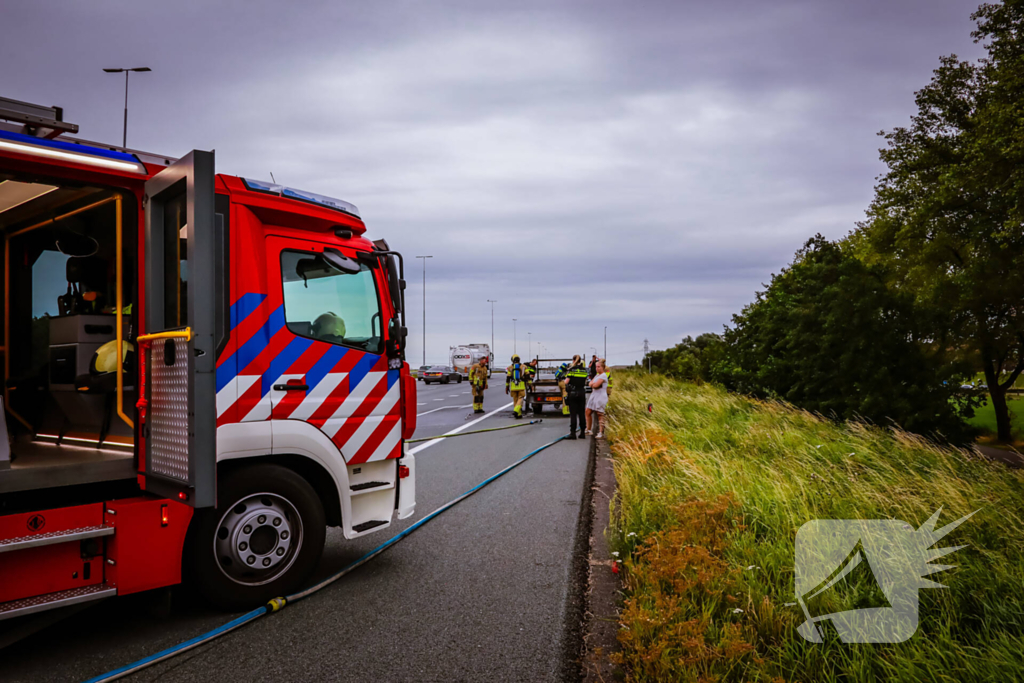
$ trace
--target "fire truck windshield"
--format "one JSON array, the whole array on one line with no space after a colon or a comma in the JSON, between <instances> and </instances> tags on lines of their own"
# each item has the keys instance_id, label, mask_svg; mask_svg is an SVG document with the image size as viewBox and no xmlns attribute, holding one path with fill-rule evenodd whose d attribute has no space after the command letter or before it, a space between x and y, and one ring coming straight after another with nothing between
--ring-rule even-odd
<instances>
[{"instance_id":1,"label":"fire truck windshield","mask_svg":"<svg viewBox=\"0 0 1024 683\"><path fill-rule=\"evenodd\" d=\"M374 353L381 353L382 331L379 298L372 270L364 263L360 264L359 272L343 273L334 268L318 253L293 250L283 250L281 256L282 283L286 324L291 332L298 335Z\"/></svg>"}]
</instances>

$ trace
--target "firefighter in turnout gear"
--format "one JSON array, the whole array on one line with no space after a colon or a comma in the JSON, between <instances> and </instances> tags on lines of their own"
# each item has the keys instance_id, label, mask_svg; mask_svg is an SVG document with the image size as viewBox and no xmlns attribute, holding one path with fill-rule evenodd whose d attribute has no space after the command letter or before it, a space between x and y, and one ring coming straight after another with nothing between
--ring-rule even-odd
<instances>
[{"instance_id":1,"label":"firefighter in turnout gear","mask_svg":"<svg viewBox=\"0 0 1024 683\"><path fill-rule=\"evenodd\" d=\"M566 377L569 367L569 363L562 363L559 367L556 373L556 380L562 396L562 414L567 416L569 414L569 407L567 402Z\"/></svg>"},{"instance_id":2,"label":"firefighter in turnout gear","mask_svg":"<svg viewBox=\"0 0 1024 683\"><path fill-rule=\"evenodd\" d=\"M565 372L565 386L566 402L569 408L570 422L570 428L569 439L583 438L585 425L586 389L588 378L588 370L580 356L574 356L573 362ZM578 424L579 437L576 436Z\"/></svg>"},{"instance_id":3,"label":"firefighter in turnout gear","mask_svg":"<svg viewBox=\"0 0 1024 683\"><path fill-rule=\"evenodd\" d=\"M538 361L536 358L522 366L525 372L525 379L528 390L532 391L533 383L536 378Z\"/></svg>"},{"instance_id":4,"label":"firefighter in turnout gear","mask_svg":"<svg viewBox=\"0 0 1024 683\"><path fill-rule=\"evenodd\" d=\"M513 414L515 418L521 418L523 409L522 404L525 396L526 384L526 374L525 367L521 364L519 355L513 355L511 359L512 363L506 370L506 393L511 396L514 402Z\"/></svg>"},{"instance_id":5,"label":"firefighter in turnout gear","mask_svg":"<svg viewBox=\"0 0 1024 683\"><path fill-rule=\"evenodd\" d=\"M470 369L469 376L473 397L473 403L474 413L483 413L484 390L488 388L488 370L486 357L482 357L477 365L475 365Z\"/></svg>"}]
</instances>

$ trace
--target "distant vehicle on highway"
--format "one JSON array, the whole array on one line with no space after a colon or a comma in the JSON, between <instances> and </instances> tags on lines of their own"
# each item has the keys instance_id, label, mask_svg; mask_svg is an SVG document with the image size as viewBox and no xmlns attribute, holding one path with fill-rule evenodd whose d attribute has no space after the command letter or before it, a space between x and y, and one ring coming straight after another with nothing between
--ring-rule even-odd
<instances>
[{"instance_id":1,"label":"distant vehicle on highway","mask_svg":"<svg viewBox=\"0 0 1024 683\"><path fill-rule=\"evenodd\" d=\"M463 378L461 374L455 371L449 366L434 365L429 367L421 373L420 379L426 384L436 382L447 384L454 380L457 383L461 383Z\"/></svg>"},{"instance_id":2,"label":"distant vehicle on highway","mask_svg":"<svg viewBox=\"0 0 1024 683\"><path fill-rule=\"evenodd\" d=\"M417 370L410 372L415 376L420 379L422 379L423 373L429 370L431 366L429 365L422 365Z\"/></svg>"},{"instance_id":3,"label":"distant vehicle on highway","mask_svg":"<svg viewBox=\"0 0 1024 683\"><path fill-rule=\"evenodd\" d=\"M486 358L488 366L488 377L490 377L493 370L494 360L489 344L483 343L476 343L450 347L450 364L453 369L461 374L463 378L468 379L470 368L478 363L481 358Z\"/></svg>"}]
</instances>

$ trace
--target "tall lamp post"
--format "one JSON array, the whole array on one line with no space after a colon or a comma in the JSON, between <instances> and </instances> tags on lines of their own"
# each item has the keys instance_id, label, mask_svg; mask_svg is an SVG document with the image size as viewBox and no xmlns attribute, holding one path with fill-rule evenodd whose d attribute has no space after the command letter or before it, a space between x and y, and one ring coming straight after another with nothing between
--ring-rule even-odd
<instances>
[{"instance_id":1,"label":"tall lamp post","mask_svg":"<svg viewBox=\"0 0 1024 683\"><path fill-rule=\"evenodd\" d=\"M497 303L497 300L487 300L491 305L491 339L492 337L490 352L492 356L495 354L494 339L494 304ZM492 362L489 358L488 363Z\"/></svg>"},{"instance_id":2,"label":"tall lamp post","mask_svg":"<svg viewBox=\"0 0 1024 683\"><path fill-rule=\"evenodd\" d=\"M423 259L422 264L423 262L423 359L422 364L426 366L425 359L425 352L426 336L425 332L426 326L425 301L425 269L426 259L433 258L432 254L427 256L416 256L416 258Z\"/></svg>"},{"instance_id":3,"label":"tall lamp post","mask_svg":"<svg viewBox=\"0 0 1024 683\"><path fill-rule=\"evenodd\" d=\"M514 355L517 354L517 340L516 325L517 319L512 319L514 326Z\"/></svg>"},{"instance_id":4,"label":"tall lamp post","mask_svg":"<svg viewBox=\"0 0 1024 683\"><path fill-rule=\"evenodd\" d=\"M148 67L137 67L133 68L104 68L103 71L109 73L125 73L125 98L124 113L123 138L122 147L126 149L126 134L128 115L128 80L130 72L149 72L152 70Z\"/></svg>"}]
</instances>

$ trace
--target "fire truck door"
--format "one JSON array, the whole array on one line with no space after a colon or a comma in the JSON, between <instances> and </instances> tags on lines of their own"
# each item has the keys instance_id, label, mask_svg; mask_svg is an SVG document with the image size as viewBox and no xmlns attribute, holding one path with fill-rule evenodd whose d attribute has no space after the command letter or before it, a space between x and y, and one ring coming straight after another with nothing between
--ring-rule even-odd
<instances>
[{"instance_id":1,"label":"fire truck door","mask_svg":"<svg viewBox=\"0 0 1024 683\"><path fill-rule=\"evenodd\" d=\"M216 505L216 405L215 357L217 253L223 253L218 247L214 212L214 153L195 150L150 179L145 185L145 333L138 338L145 363L145 384L146 416L142 426L145 449L142 465L146 490L199 507Z\"/></svg>"}]
</instances>

